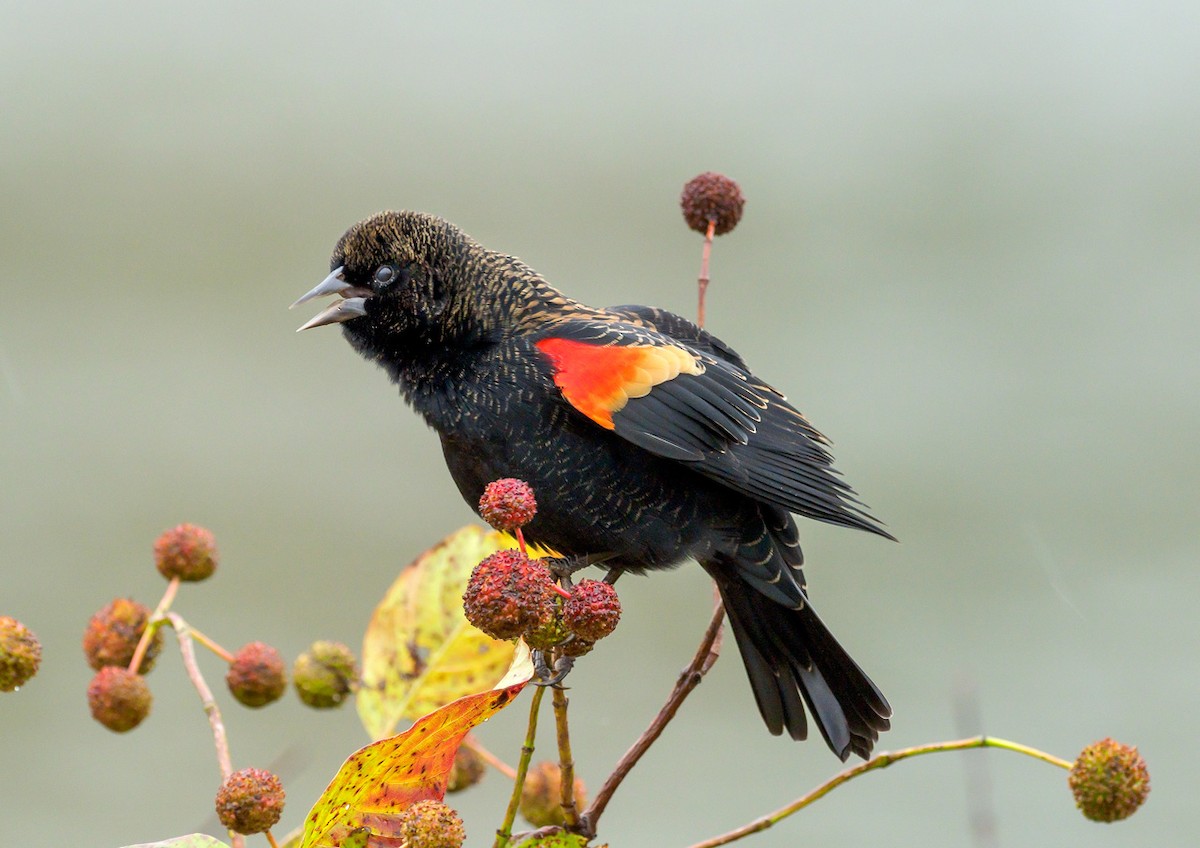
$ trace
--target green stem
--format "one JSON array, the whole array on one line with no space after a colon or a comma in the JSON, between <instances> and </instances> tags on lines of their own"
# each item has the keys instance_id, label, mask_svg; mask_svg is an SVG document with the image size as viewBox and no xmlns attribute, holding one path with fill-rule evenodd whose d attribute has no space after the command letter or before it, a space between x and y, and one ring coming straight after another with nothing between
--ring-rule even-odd
<instances>
[{"instance_id":1,"label":"green stem","mask_svg":"<svg viewBox=\"0 0 1200 848\"><path fill-rule=\"evenodd\" d=\"M564 691L556 686L553 693L553 702L556 724L561 780L560 793L565 826L570 829L577 827L579 812L576 805L574 764L570 741L568 718L568 700Z\"/></svg>"},{"instance_id":2,"label":"green stem","mask_svg":"<svg viewBox=\"0 0 1200 848\"><path fill-rule=\"evenodd\" d=\"M234 660L234 656L221 646L209 637L194 627L189 626L191 635L194 639L226 662L232 664Z\"/></svg>"},{"instance_id":3,"label":"green stem","mask_svg":"<svg viewBox=\"0 0 1200 848\"><path fill-rule=\"evenodd\" d=\"M512 828L520 802L523 786L534 749L537 725L538 712L546 687L537 686L533 694L526 736L518 764L513 790L502 825L498 831L492 848L505 848L509 845L512 835Z\"/></svg>"},{"instance_id":4,"label":"green stem","mask_svg":"<svg viewBox=\"0 0 1200 848\"><path fill-rule=\"evenodd\" d=\"M987 736L980 736L971 738L912 747L893 752L882 752L871 759L841 772L803 796L789 804L740 828L694 845L690 848L715 848L768 828L790 815L808 806L841 785L869 771L884 768L902 760L921 755L950 751L992 747L1017 752L1069 770L1073 764L1050 754L1019 743Z\"/></svg>"}]
</instances>

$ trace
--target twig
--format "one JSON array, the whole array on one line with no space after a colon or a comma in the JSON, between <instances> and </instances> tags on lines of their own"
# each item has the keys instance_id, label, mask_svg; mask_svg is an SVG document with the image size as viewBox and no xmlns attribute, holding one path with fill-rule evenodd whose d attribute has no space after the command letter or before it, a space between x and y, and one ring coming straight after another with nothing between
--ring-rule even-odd
<instances>
[{"instance_id":1,"label":"twig","mask_svg":"<svg viewBox=\"0 0 1200 848\"><path fill-rule=\"evenodd\" d=\"M469 734L464 740L463 744L481 757L485 762L504 774L510 779L516 780L517 775L517 771L488 750L475 738L473 734Z\"/></svg>"},{"instance_id":2,"label":"twig","mask_svg":"<svg viewBox=\"0 0 1200 848\"><path fill-rule=\"evenodd\" d=\"M542 839L563 832L564 828L558 825L547 825L531 831L524 832L514 835L514 846L520 846L531 840Z\"/></svg>"},{"instance_id":3,"label":"twig","mask_svg":"<svg viewBox=\"0 0 1200 848\"><path fill-rule=\"evenodd\" d=\"M272 848L279 848L279 845L270 830L266 830L264 834L266 837L271 847Z\"/></svg>"},{"instance_id":4,"label":"twig","mask_svg":"<svg viewBox=\"0 0 1200 848\"><path fill-rule=\"evenodd\" d=\"M571 750L568 720L568 706L569 702L563 689L554 686L553 701L561 778L561 804L566 827L570 830L577 826L579 819L579 813L577 809L574 788L575 781L573 756Z\"/></svg>"},{"instance_id":5,"label":"twig","mask_svg":"<svg viewBox=\"0 0 1200 848\"><path fill-rule=\"evenodd\" d=\"M217 754L218 763L223 781L229 777L232 772L231 759L225 730L219 708L197 664L191 628L183 618L175 613L168 613L167 617L176 632L184 665L188 675L199 696L211 727Z\"/></svg>"},{"instance_id":6,"label":"twig","mask_svg":"<svg viewBox=\"0 0 1200 848\"><path fill-rule=\"evenodd\" d=\"M866 772L887 767L896 762L913 757L931 753L989 747L1005 749L1021 753L1069 770L1071 763L1039 750L1011 741L985 736L979 736L961 740L937 743L908 748L893 752L882 752L871 759L841 772L803 796L789 804L740 828L694 845L690 848L716 848L770 827L784 818L811 804L841 785Z\"/></svg>"},{"instance_id":7,"label":"twig","mask_svg":"<svg viewBox=\"0 0 1200 848\"><path fill-rule=\"evenodd\" d=\"M179 577L174 577L170 581L162 597L148 621L129 664L128 669L135 673L140 673L140 666L158 628L164 623L166 615L178 591L181 581Z\"/></svg>"},{"instance_id":8,"label":"twig","mask_svg":"<svg viewBox=\"0 0 1200 848\"><path fill-rule=\"evenodd\" d=\"M512 834L512 827L519 804L525 779L534 749L536 735L538 711L546 687L536 686L533 694L526 736L518 764L512 793L502 826L498 829L493 848L505 848L510 842Z\"/></svg>"},{"instance_id":9,"label":"twig","mask_svg":"<svg viewBox=\"0 0 1200 848\"><path fill-rule=\"evenodd\" d=\"M697 325L703 329L705 321L705 301L706 291L710 281L709 274L709 263L716 222L715 218L709 220L702 253L702 261L698 281L698 316Z\"/></svg>"},{"instance_id":10,"label":"twig","mask_svg":"<svg viewBox=\"0 0 1200 848\"><path fill-rule=\"evenodd\" d=\"M615 791L630 771L664 730L684 700L700 682L719 656L724 608L718 601L704 635L691 662L681 673L667 701L643 733L623 756L598 792L595 798L579 820L578 830L591 839L595 834L599 819Z\"/></svg>"},{"instance_id":11,"label":"twig","mask_svg":"<svg viewBox=\"0 0 1200 848\"><path fill-rule=\"evenodd\" d=\"M197 629L189 626L190 633L192 637L227 663L233 664L234 660L234 656L229 652L209 637Z\"/></svg>"}]
</instances>

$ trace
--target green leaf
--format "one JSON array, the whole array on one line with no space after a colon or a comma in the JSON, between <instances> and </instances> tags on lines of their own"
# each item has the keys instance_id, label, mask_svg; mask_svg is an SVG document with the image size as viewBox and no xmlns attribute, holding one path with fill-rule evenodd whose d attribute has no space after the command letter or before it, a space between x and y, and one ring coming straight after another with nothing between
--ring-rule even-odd
<instances>
[{"instance_id":1,"label":"green leaf","mask_svg":"<svg viewBox=\"0 0 1200 848\"><path fill-rule=\"evenodd\" d=\"M142 843L135 845L125 846L125 848L230 848L226 843L208 835L196 833L190 835L177 837L154 843Z\"/></svg>"}]
</instances>

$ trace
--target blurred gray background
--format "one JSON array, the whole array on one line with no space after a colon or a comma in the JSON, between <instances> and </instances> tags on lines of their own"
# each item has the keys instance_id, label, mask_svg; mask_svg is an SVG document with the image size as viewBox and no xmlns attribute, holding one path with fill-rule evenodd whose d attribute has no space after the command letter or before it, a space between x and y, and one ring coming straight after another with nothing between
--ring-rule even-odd
<instances>
[{"instance_id":1,"label":"blurred gray background","mask_svg":"<svg viewBox=\"0 0 1200 848\"><path fill-rule=\"evenodd\" d=\"M1074 811L1061 771L1009 753L973 752L920 759L858 781L745 845L1144 846L1194 842L1195 714L1200 698L1198 598L1200 220L1200 13L1194 3L1057 3L657 4L556 5L4 3L0 28L0 612L22 618L45 643L43 672L18 694L0 696L0 844L119 846L209 827L218 774L206 723L168 636L149 721L129 736L115 736L88 718L80 637L89 615L116 595L154 604L163 588L149 551L158 532L185 519L214 529L224 558L216 579L182 591L175 609L230 648L263 638L293 657L315 637L358 644L371 609L404 562L472 517L445 474L435 439L333 329L293 333L310 312L285 307L324 276L332 244L349 224L380 209L410 207L446 215L485 244L520 256L584 302L651 303L692 315L701 239L682 225L676 197L687 178L709 168L738 178L749 201L740 228L716 242L708 322L833 438L839 466L902 544L807 523L810 586L822 615L895 705L888 749L985 731L1070 757L1106 734L1141 746L1155 786L1147 808L1121 825L1092 825ZM616 846L687 845L776 809L840 767L820 742L796 745L763 731L733 646L608 809L601 836ZM625 622L572 676L577 761L593 790L661 703L710 615L708 583L697 567L621 584ZM367 740L352 709L318 715L289 698L259 713L237 709L224 694L220 661L201 657L226 710L235 766L279 764L290 797L281 832L297 824L343 758ZM505 802L505 781L498 775L458 799L473 845L488 844ZM485 743L515 761L525 702L482 729ZM995 842L979 837L970 811L996 819Z\"/></svg>"}]
</instances>

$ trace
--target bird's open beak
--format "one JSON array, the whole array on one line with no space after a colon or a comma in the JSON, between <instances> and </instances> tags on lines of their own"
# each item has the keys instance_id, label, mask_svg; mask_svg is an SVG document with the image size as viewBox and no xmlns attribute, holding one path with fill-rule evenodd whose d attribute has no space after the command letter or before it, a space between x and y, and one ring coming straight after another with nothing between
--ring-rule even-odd
<instances>
[{"instance_id":1,"label":"bird's open beak","mask_svg":"<svg viewBox=\"0 0 1200 848\"><path fill-rule=\"evenodd\" d=\"M337 301L297 329L297 332L324 325L343 322L366 315L365 300L373 294L369 289L354 286L345 280L343 267L337 267L323 281L292 304L290 309L315 298L338 294L342 299Z\"/></svg>"}]
</instances>

